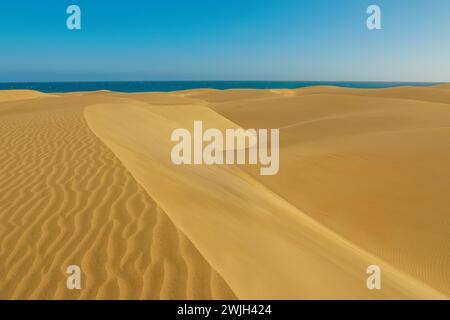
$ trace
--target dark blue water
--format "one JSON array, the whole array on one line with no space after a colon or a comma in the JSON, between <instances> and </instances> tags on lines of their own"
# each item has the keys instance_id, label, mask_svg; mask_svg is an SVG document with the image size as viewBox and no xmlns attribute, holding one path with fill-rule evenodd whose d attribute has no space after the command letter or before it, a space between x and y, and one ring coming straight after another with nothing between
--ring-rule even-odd
<instances>
[{"instance_id":1,"label":"dark blue water","mask_svg":"<svg viewBox=\"0 0 450 320\"><path fill-rule=\"evenodd\" d=\"M222 90L229 89L292 89L311 86L322 85L326 85L356 88L382 88L400 86L430 86L438 83L408 82L330 82L284 81L122 81L114 82L52 82L10 83L0 83L0 90L25 89L35 90L48 93L55 92L70 92L87 91L106 90L124 92L163 92L202 88L209 88Z\"/></svg>"}]
</instances>

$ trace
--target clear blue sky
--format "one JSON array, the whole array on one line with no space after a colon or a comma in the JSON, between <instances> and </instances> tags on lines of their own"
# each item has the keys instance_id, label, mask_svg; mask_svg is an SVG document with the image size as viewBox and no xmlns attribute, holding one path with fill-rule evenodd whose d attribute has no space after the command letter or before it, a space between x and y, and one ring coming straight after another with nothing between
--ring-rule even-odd
<instances>
[{"instance_id":1,"label":"clear blue sky","mask_svg":"<svg viewBox=\"0 0 450 320\"><path fill-rule=\"evenodd\" d=\"M171 0L39 0L1 0L0 8L0 81L133 80L266 80L419 81L450 81L450 0L444 0ZM366 28L366 7L371 4L380 5L382 12L382 30L372 32ZM70 31L66 28L66 8L71 4L79 5L82 12L82 30Z\"/></svg>"}]
</instances>

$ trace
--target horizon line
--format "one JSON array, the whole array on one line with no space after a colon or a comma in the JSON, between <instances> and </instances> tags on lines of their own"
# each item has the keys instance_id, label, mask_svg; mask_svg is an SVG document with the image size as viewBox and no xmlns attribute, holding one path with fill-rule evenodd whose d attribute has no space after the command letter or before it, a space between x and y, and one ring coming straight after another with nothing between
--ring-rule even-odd
<instances>
[{"instance_id":1,"label":"horizon line","mask_svg":"<svg viewBox=\"0 0 450 320\"><path fill-rule=\"evenodd\" d=\"M281 83L292 82L301 82L305 83L310 82L324 83L328 82L339 83L345 83L349 82L354 83L420 83L441 84L450 83L450 81L407 81L385 80L61 80L49 81L0 81L0 84L12 84L35 83L94 83L103 82L107 83L122 82L277 82Z\"/></svg>"}]
</instances>

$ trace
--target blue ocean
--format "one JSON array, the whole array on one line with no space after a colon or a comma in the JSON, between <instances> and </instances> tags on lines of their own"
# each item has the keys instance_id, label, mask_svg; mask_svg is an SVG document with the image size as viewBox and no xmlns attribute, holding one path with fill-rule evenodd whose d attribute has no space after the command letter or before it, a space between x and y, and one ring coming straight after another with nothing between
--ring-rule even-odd
<instances>
[{"instance_id":1,"label":"blue ocean","mask_svg":"<svg viewBox=\"0 0 450 320\"><path fill-rule=\"evenodd\" d=\"M439 83L407 82L325 82L319 81L315 82L307 81L112 81L110 82L36 82L4 83L0 83L0 90L26 89L39 91L48 93L63 92L95 91L100 90L106 90L122 92L164 92L203 88L220 89L218 90L233 89L292 89L311 86L324 85L357 88L381 88L401 86L431 86Z\"/></svg>"}]
</instances>

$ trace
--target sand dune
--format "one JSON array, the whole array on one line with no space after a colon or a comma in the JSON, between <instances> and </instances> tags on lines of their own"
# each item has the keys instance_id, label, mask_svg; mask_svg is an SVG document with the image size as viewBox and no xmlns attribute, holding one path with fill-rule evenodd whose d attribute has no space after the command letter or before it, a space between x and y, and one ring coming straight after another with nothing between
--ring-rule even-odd
<instances>
[{"instance_id":1,"label":"sand dune","mask_svg":"<svg viewBox=\"0 0 450 320\"><path fill-rule=\"evenodd\" d=\"M100 299L284 298L289 299L446 299L450 298L450 232L449 201L445 191L450 189L450 87L443 85L426 88L353 89L329 87L315 87L292 90L192 90L169 93L134 93L96 92L46 95L38 92L0 92L0 182L0 298L41 299L69 298ZM170 160L170 134L174 128L191 128L193 120L202 120L208 128L280 128L280 173L274 176L260 176L257 168L250 166L175 166ZM82 291L67 291L65 267L77 263L83 271ZM382 290L367 290L366 285L366 266L377 263L382 269Z\"/></svg>"},{"instance_id":2,"label":"sand dune","mask_svg":"<svg viewBox=\"0 0 450 320\"><path fill-rule=\"evenodd\" d=\"M450 294L448 267L450 263L450 219L448 212L450 201L446 194L450 187L450 172L447 167L450 162L450 96L445 103L432 103L423 101L428 92L434 92L435 88L382 89L378 94L388 91L388 98L362 97L362 93L355 95L330 94L304 95L289 99L277 99L270 102L245 102L245 109L238 103L226 103L212 107L237 123L246 127L274 125L281 127L281 161L279 174L273 177L261 177L255 169L246 168L249 173L317 221L367 250L436 288ZM393 99L390 93L398 89L399 94ZM420 101L411 100L411 96L421 97ZM341 89L344 91L359 91L352 89ZM337 88L331 88L337 92L342 91ZM406 98L399 93L405 93Z\"/></svg>"},{"instance_id":3,"label":"sand dune","mask_svg":"<svg viewBox=\"0 0 450 320\"><path fill-rule=\"evenodd\" d=\"M32 90L2 90L1 94L0 95L0 102L22 100L32 99L42 97L51 97L51 95Z\"/></svg>"},{"instance_id":4,"label":"sand dune","mask_svg":"<svg viewBox=\"0 0 450 320\"><path fill-rule=\"evenodd\" d=\"M186 299L235 298L233 294L221 277L212 269L192 244L167 217L163 210L151 199L111 152L88 128L83 116L83 107L90 99L68 97L55 99L44 99L37 102L29 101L20 104L20 112L2 115L2 111L10 105L0 104L1 153L0 158L0 299L59 299L63 298L106 299ZM79 265L83 272L81 291L66 290L66 267L72 264Z\"/></svg>"}]
</instances>

